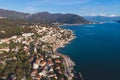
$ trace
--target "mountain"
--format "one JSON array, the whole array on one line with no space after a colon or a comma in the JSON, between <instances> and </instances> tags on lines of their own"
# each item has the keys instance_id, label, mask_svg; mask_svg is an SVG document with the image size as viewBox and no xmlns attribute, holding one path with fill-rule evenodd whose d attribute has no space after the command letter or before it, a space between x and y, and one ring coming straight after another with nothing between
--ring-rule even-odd
<instances>
[{"instance_id":1,"label":"mountain","mask_svg":"<svg viewBox=\"0 0 120 80\"><path fill-rule=\"evenodd\" d=\"M18 12L10 10L0 9L0 17L4 17L12 19L22 19L29 15L28 13Z\"/></svg>"},{"instance_id":2,"label":"mountain","mask_svg":"<svg viewBox=\"0 0 120 80\"><path fill-rule=\"evenodd\" d=\"M10 19L22 19L27 21L30 22L45 23L50 23L48 24L57 23L72 24L79 24L81 23L86 24L90 22L86 20L82 17L78 15L72 14L51 14L47 12L41 12L32 14L20 12L9 10L0 9L0 17L2 17Z\"/></svg>"},{"instance_id":3,"label":"mountain","mask_svg":"<svg viewBox=\"0 0 120 80\"><path fill-rule=\"evenodd\" d=\"M45 23L49 23L55 21L54 18L50 13L46 12L41 12L33 14L32 14L26 17L26 20L30 22L36 22Z\"/></svg>"},{"instance_id":4,"label":"mountain","mask_svg":"<svg viewBox=\"0 0 120 80\"><path fill-rule=\"evenodd\" d=\"M106 16L84 16L85 19L90 21L99 22L114 22L120 20L120 16L112 16L114 17Z\"/></svg>"},{"instance_id":5,"label":"mountain","mask_svg":"<svg viewBox=\"0 0 120 80\"><path fill-rule=\"evenodd\" d=\"M47 23L45 22L50 23L52 22L53 23L61 23L70 24L74 24L85 23L83 24L90 22L86 20L82 17L74 14L51 14L47 12L43 12L34 14L31 15L26 18L28 20L26 21L38 22Z\"/></svg>"}]
</instances>

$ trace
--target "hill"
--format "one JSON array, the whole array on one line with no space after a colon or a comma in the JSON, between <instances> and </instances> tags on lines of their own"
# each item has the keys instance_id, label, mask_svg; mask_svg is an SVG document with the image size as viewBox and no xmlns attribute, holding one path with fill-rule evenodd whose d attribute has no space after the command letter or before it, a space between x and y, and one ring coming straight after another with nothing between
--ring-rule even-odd
<instances>
[{"instance_id":1,"label":"hill","mask_svg":"<svg viewBox=\"0 0 120 80\"><path fill-rule=\"evenodd\" d=\"M27 32L25 33L30 32L31 32L31 30L29 26L29 25L33 25L32 24L25 22L27 21L20 20L16 20L4 19L0 19L0 39L5 38L12 37L10 36L17 35L21 35L22 33L23 32Z\"/></svg>"},{"instance_id":2,"label":"hill","mask_svg":"<svg viewBox=\"0 0 120 80\"><path fill-rule=\"evenodd\" d=\"M50 23L48 24L57 23L72 24L79 24L81 23L86 24L90 22L86 20L82 17L78 15L72 14L51 14L47 12L41 12L32 14L20 12L9 10L0 9L0 17L11 19L20 19L25 20L29 22L45 23Z\"/></svg>"},{"instance_id":3,"label":"hill","mask_svg":"<svg viewBox=\"0 0 120 80\"><path fill-rule=\"evenodd\" d=\"M28 13L18 12L10 10L0 9L0 17L5 17L11 19L22 19L29 15Z\"/></svg>"},{"instance_id":4,"label":"hill","mask_svg":"<svg viewBox=\"0 0 120 80\"><path fill-rule=\"evenodd\" d=\"M80 16L73 14L51 14L47 12L43 12L39 13L33 14L29 16L26 18L28 22L29 21L34 22L38 22L47 23L45 22L50 23L58 23L71 24L75 24L84 23L84 24L88 23L88 21L84 19Z\"/></svg>"}]
</instances>

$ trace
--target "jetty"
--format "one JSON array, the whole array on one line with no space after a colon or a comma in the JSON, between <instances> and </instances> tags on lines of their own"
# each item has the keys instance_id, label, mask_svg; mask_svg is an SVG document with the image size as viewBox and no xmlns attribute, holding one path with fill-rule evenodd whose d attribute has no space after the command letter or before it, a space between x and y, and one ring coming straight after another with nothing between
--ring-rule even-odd
<instances>
[{"instance_id":1,"label":"jetty","mask_svg":"<svg viewBox=\"0 0 120 80\"><path fill-rule=\"evenodd\" d=\"M79 77L78 75L79 80L84 80L82 75L80 71L79 73Z\"/></svg>"}]
</instances>

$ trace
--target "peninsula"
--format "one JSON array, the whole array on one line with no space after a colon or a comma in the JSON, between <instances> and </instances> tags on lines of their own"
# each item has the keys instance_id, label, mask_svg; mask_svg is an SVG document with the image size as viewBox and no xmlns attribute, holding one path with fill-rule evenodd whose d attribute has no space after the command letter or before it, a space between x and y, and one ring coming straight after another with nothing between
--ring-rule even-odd
<instances>
[{"instance_id":1,"label":"peninsula","mask_svg":"<svg viewBox=\"0 0 120 80\"><path fill-rule=\"evenodd\" d=\"M19 25L15 27L12 30L14 31L11 31L10 27L5 27L7 28L1 27L0 31L0 35L4 35L4 38L1 38L0 41L0 79L4 80L8 79L7 80L11 79L12 80L45 80L43 79L52 80L72 80L74 79L74 75L72 72L73 68L75 65L75 64L69 57L56 52L56 49L63 46L73 39L76 38L71 30L62 29L57 27L53 27L37 24L33 24L31 25Z\"/></svg>"}]
</instances>

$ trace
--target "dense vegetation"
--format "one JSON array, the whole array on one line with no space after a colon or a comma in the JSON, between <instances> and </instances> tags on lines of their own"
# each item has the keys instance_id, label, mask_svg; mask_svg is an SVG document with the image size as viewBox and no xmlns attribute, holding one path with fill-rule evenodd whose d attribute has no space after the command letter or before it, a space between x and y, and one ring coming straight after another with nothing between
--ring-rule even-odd
<instances>
[{"instance_id":1,"label":"dense vegetation","mask_svg":"<svg viewBox=\"0 0 120 80\"><path fill-rule=\"evenodd\" d=\"M0 39L5 38L6 38L16 35L20 35L24 32L25 33L29 33L33 31L30 27L31 26L36 25L34 23L30 23L25 21L26 20L22 20L14 19L16 20L12 19L0 19ZM49 24L45 24L37 23L37 25L46 26L52 26Z\"/></svg>"},{"instance_id":2,"label":"dense vegetation","mask_svg":"<svg viewBox=\"0 0 120 80\"><path fill-rule=\"evenodd\" d=\"M16 20L4 19L0 19L0 40L2 38L6 38L16 35L21 35L23 31L24 32L31 32L31 28L27 27L23 27L25 26L29 25L28 26L31 24L28 24L24 21L20 20Z\"/></svg>"}]
</instances>

